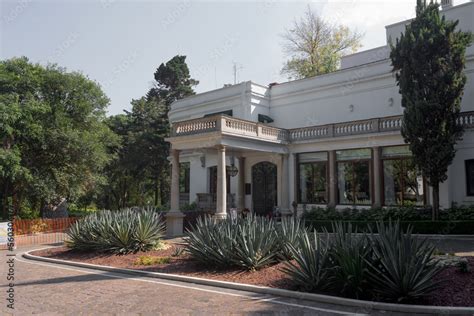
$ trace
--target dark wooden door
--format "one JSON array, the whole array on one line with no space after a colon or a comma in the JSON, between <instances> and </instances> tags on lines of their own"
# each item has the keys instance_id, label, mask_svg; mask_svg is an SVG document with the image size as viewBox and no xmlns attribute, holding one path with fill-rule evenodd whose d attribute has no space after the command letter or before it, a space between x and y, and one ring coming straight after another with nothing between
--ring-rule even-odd
<instances>
[{"instance_id":1,"label":"dark wooden door","mask_svg":"<svg viewBox=\"0 0 474 316\"><path fill-rule=\"evenodd\" d=\"M252 166L252 191L253 209L256 215L268 215L272 213L274 208L277 204L277 169L276 165L269 162L262 162Z\"/></svg>"}]
</instances>

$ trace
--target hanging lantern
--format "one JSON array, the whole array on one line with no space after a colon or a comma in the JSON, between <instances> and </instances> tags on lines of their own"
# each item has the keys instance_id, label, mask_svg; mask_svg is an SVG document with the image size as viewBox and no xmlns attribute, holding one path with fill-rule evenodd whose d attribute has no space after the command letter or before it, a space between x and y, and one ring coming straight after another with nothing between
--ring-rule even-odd
<instances>
[{"instance_id":1,"label":"hanging lantern","mask_svg":"<svg viewBox=\"0 0 474 316\"><path fill-rule=\"evenodd\" d=\"M226 172L232 177L234 177L238 174L238 170L236 166L235 165L234 160L234 156L231 156L231 166L227 166L226 168Z\"/></svg>"}]
</instances>

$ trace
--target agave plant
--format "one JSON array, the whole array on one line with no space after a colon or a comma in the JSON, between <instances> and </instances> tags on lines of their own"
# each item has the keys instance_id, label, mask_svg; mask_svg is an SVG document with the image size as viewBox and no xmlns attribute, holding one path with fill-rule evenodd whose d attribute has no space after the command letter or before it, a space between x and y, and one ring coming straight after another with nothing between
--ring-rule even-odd
<instances>
[{"instance_id":1,"label":"agave plant","mask_svg":"<svg viewBox=\"0 0 474 316\"><path fill-rule=\"evenodd\" d=\"M234 254L234 241L238 231L232 227L232 221L229 220L219 221L209 216L204 217L199 217L194 225L186 233L187 239L186 249L192 257L201 262L222 267L227 267L234 264L233 256Z\"/></svg>"},{"instance_id":2,"label":"agave plant","mask_svg":"<svg viewBox=\"0 0 474 316\"><path fill-rule=\"evenodd\" d=\"M303 289L307 291L324 290L328 289L330 286L329 254L326 243L322 241L316 232L311 233L305 232L298 238L298 242L294 245L289 245L289 249L293 257L295 262L289 261L285 262L285 267L281 270L289 275L292 280Z\"/></svg>"},{"instance_id":3,"label":"agave plant","mask_svg":"<svg viewBox=\"0 0 474 316\"><path fill-rule=\"evenodd\" d=\"M354 231L350 223L346 225L338 222L332 224L333 238L330 247L330 260L333 266L331 269L331 281L333 289L339 292L343 295L351 297L359 298L366 292L369 285L368 278L368 263L372 257L372 252L369 246L367 235L365 233L358 235L355 229Z\"/></svg>"},{"instance_id":4,"label":"agave plant","mask_svg":"<svg viewBox=\"0 0 474 316\"><path fill-rule=\"evenodd\" d=\"M154 247L158 246L165 232L165 224L163 220L161 220L161 215L153 211L141 211L140 216L138 216L133 234L133 237L137 244L137 248L141 251L145 251L150 247Z\"/></svg>"},{"instance_id":5,"label":"agave plant","mask_svg":"<svg viewBox=\"0 0 474 316\"><path fill-rule=\"evenodd\" d=\"M235 245L234 260L237 265L249 270L256 270L276 262L279 254L280 244L275 228L274 222L270 219L262 217L248 216L246 218L237 220L237 233Z\"/></svg>"},{"instance_id":6,"label":"agave plant","mask_svg":"<svg viewBox=\"0 0 474 316\"><path fill-rule=\"evenodd\" d=\"M378 222L376 226L378 234L371 233L371 241L375 259L375 262L366 261L370 267L369 273L375 294L386 300L398 302L406 302L415 300L425 296L437 288L439 282L433 281L434 277L439 273L441 269L433 255L435 247L428 243L426 239L419 239L411 234L412 229L410 226L404 234L398 221L388 223Z\"/></svg>"},{"instance_id":7,"label":"agave plant","mask_svg":"<svg viewBox=\"0 0 474 316\"><path fill-rule=\"evenodd\" d=\"M280 243L280 251L283 259L293 259L293 256L289 246L294 245L298 242L299 238L307 231L305 227L304 222L297 218L292 217L290 218L282 218L282 219L276 230Z\"/></svg>"},{"instance_id":8,"label":"agave plant","mask_svg":"<svg viewBox=\"0 0 474 316\"><path fill-rule=\"evenodd\" d=\"M113 212L109 211L101 211L87 216L79 221L75 222L69 229L67 233L68 237L67 245L72 248L77 250L110 252L117 253L125 253L149 250L156 246L160 241L163 235L164 229L164 223L161 216L152 210L127 210Z\"/></svg>"}]
</instances>

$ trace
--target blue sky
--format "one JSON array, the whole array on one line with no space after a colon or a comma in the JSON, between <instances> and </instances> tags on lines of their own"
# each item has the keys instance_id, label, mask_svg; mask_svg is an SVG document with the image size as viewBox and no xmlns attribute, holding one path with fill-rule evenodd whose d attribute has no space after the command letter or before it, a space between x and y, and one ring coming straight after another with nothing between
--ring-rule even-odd
<instances>
[{"instance_id":1,"label":"blue sky","mask_svg":"<svg viewBox=\"0 0 474 316\"><path fill-rule=\"evenodd\" d=\"M158 1L82 0L68 1L0 0L0 58L4 59L16 56L27 56L31 61L45 64L50 61L71 70L78 70L99 83L111 100L108 114L117 114L130 107L130 100L144 95L150 87L155 69L162 63L179 54L186 55L192 76L201 82L195 89L199 92L211 90L233 82L232 66L235 61L238 65L238 81L250 80L262 84L286 81L279 73L285 58L281 48L281 34L290 27L294 19L302 15L309 2L315 11L334 23L341 23L365 33L362 50L385 45L385 25L409 18L414 16L415 0L343 1L336 0L307 2L301 1L197 1L181 0L164 2Z\"/></svg>"}]
</instances>

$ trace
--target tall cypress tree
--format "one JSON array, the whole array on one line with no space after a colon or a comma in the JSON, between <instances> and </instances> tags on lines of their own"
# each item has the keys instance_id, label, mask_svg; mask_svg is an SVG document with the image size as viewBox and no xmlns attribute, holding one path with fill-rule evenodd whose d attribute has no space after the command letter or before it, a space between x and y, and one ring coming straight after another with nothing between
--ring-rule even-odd
<instances>
[{"instance_id":1,"label":"tall cypress tree","mask_svg":"<svg viewBox=\"0 0 474 316\"><path fill-rule=\"evenodd\" d=\"M393 68L402 98L402 106L404 110L402 129L402 135L412 151L415 165L420 169L433 189L433 220L438 219L439 209L439 184L447 180L447 170L455 155L455 145L463 136L463 127L455 123L460 111L460 106L466 79L464 72L465 64L465 51L472 41L472 33L457 30L458 21L447 21L439 11L439 5L436 3L417 0L416 17L407 27L404 34L396 41L396 45L392 46L391 57Z\"/></svg>"}]
</instances>

